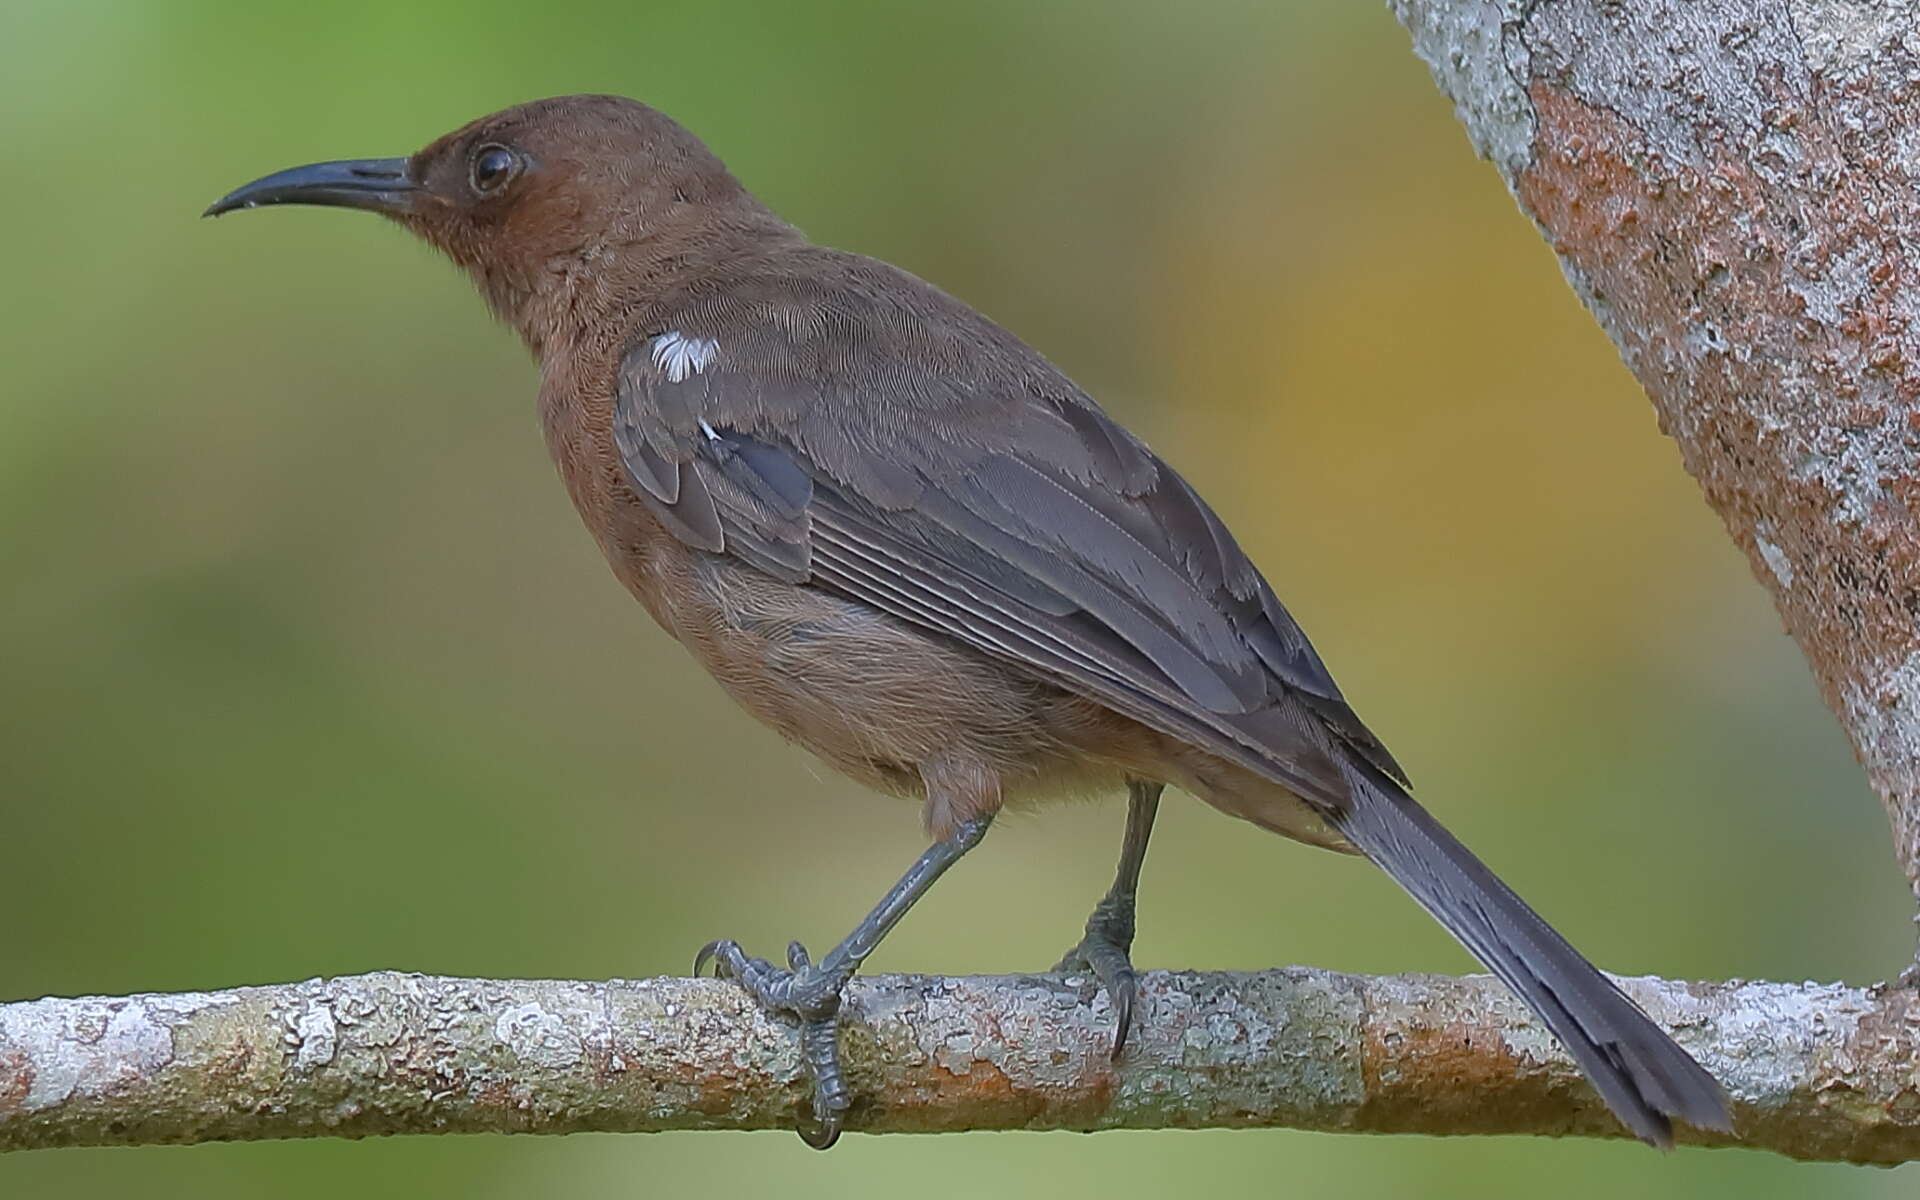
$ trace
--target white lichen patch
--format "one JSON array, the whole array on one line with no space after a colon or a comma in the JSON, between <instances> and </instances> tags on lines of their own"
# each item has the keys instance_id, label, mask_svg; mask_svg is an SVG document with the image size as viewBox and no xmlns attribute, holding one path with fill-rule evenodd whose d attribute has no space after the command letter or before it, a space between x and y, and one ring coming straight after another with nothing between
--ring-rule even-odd
<instances>
[{"instance_id":1,"label":"white lichen patch","mask_svg":"<svg viewBox=\"0 0 1920 1200\"><path fill-rule=\"evenodd\" d=\"M1866 683L1847 682L1843 690L1851 728L1857 731L1863 756L1872 764L1879 763L1903 771L1909 780L1915 775L1920 757L1920 717L1920 651L1916 651Z\"/></svg>"},{"instance_id":2,"label":"white lichen patch","mask_svg":"<svg viewBox=\"0 0 1920 1200\"><path fill-rule=\"evenodd\" d=\"M982 994L996 986L969 980L942 981L941 986L922 989L860 989L857 1016L861 1021L900 1020L903 1014L915 1013L910 1023L925 1031L918 1048L922 1056L953 1076L967 1077L980 1065L1029 1086L1067 1089L1098 1067L1099 1048L1110 1033L1111 1009L1079 1004L1074 992L1051 982L1037 979L1013 985L1034 1002L1006 1006L993 1020L985 1017L999 1006L983 1002ZM1032 1047L1046 1045L1062 1051L1057 1055L1031 1053ZM1050 995L1073 1002L1067 1007L1045 1002Z\"/></svg>"},{"instance_id":3,"label":"white lichen patch","mask_svg":"<svg viewBox=\"0 0 1920 1200\"><path fill-rule=\"evenodd\" d=\"M1826 517L1843 528L1857 528L1867 522L1875 510L1887 497L1880 479L1900 465L1898 456L1904 453L1897 435L1884 432L1877 436L1853 435L1839 437L1824 443L1828 449L1807 449L1792 464L1792 477L1799 482L1813 482L1831 498Z\"/></svg>"},{"instance_id":4,"label":"white lichen patch","mask_svg":"<svg viewBox=\"0 0 1920 1200\"><path fill-rule=\"evenodd\" d=\"M1862 990L1841 985L1789 984L1754 982L1741 985L1738 1004L1715 1004L1711 1016L1712 1036L1689 1047L1735 1100L1755 1101L1763 1097L1790 1095L1814 1074L1816 1057L1850 1041L1862 1018L1874 1008L1870 996ZM1668 996L1684 986L1665 982L1659 989ZM1647 992L1635 992L1644 1004ZM1665 1014L1654 1010L1657 1019Z\"/></svg>"},{"instance_id":5,"label":"white lichen patch","mask_svg":"<svg viewBox=\"0 0 1920 1200\"><path fill-rule=\"evenodd\" d=\"M1539 1064L1571 1059L1562 1043L1516 998L1503 997L1488 1011L1499 1014L1498 1036L1506 1053L1517 1062Z\"/></svg>"},{"instance_id":6,"label":"white lichen patch","mask_svg":"<svg viewBox=\"0 0 1920 1200\"><path fill-rule=\"evenodd\" d=\"M1866 76L1878 56L1891 49L1900 48L1910 56L1920 52L1920 7L1911 0L1787 0L1788 15L1811 68L1836 80L1849 80Z\"/></svg>"},{"instance_id":7,"label":"white lichen patch","mask_svg":"<svg viewBox=\"0 0 1920 1200\"><path fill-rule=\"evenodd\" d=\"M1771 521L1762 520L1756 525L1755 536L1756 550L1783 590L1793 586L1795 574L1791 561L1785 552L1773 539L1775 531Z\"/></svg>"},{"instance_id":8,"label":"white lichen patch","mask_svg":"<svg viewBox=\"0 0 1920 1200\"><path fill-rule=\"evenodd\" d=\"M1769 108L1781 99L1804 97L1809 89L1788 32L1782 25L1748 17L1737 5L1696 4L1683 0L1638 0L1634 3L1532 5L1521 37L1529 51L1528 78L1543 79L1587 105L1609 111L1634 128L1652 151L1670 163L1704 164L1718 154L1719 139L1731 135L1736 144L1755 150L1766 128ZM1771 95L1755 83L1770 78Z\"/></svg>"},{"instance_id":9,"label":"white lichen patch","mask_svg":"<svg viewBox=\"0 0 1920 1200\"><path fill-rule=\"evenodd\" d=\"M332 1063L337 1047L337 1026L330 1008L324 1004L312 1004L295 1020L292 1037L297 1039L295 1050L295 1065L301 1070L310 1070Z\"/></svg>"},{"instance_id":10,"label":"white lichen patch","mask_svg":"<svg viewBox=\"0 0 1920 1200\"><path fill-rule=\"evenodd\" d=\"M241 998L235 995L198 992L142 994L134 998L159 1019L174 1022L194 1016L208 1008L228 1006L241 1003Z\"/></svg>"},{"instance_id":11,"label":"white lichen patch","mask_svg":"<svg viewBox=\"0 0 1920 1200\"><path fill-rule=\"evenodd\" d=\"M1826 325L1839 325L1849 313L1870 305L1873 295L1872 273L1884 258L1883 249L1870 241L1859 240L1832 246L1832 253L1822 265L1805 270L1797 268L1785 275L1784 284L1804 302L1806 314ZM1803 244L1811 250L1822 247L1821 237L1810 230Z\"/></svg>"},{"instance_id":12,"label":"white lichen patch","mask_svg":"<svg viewBox=\"0 0 1920 1200\"><path fill-rule=\"evenodd\" d=\"M1438 86L1454 103L1459 118L1480 155L1494 163L1509 180L1531 161L1536 122L1532 104L1525 90L1526 56L1518 38L1521 4L1515 0L1496 0L1440 5L1417 0L1390 0L1390 7L1412 37L1415 52L1427 64Z\"/></svg>"},{"instance_id":13,"label":"white lichen patch","mask_svg":"<svg viewBox=\"0 0 1920 1200\"><path fill-rule=\"evenodd\" d=\"M0 1057L11 1051L25 1056L33 1075L23 1105L26 1112L40 1111L76 1097L93 1097L149 1075L167 1065L173 1058L172 1032L167 1020L176 1014L150 1009L145 996L119 1000L88 999L78 1000L48 999L0 1008Z\"/></svg>"},{"instance_id":14,"label":"white lichen patch","mask_svg":"<svg viewBox=\"0 0 1920 1200\"><path fill-rule=\"evenodd\" d=\"M526 1003L506 1008L495 1020L494 1035L521 1059L544 1068L568 1068L576 1065L583 1059L584 1049L582 1041L559 1016L534 1003Z\"/></svg>"}]
</instances>

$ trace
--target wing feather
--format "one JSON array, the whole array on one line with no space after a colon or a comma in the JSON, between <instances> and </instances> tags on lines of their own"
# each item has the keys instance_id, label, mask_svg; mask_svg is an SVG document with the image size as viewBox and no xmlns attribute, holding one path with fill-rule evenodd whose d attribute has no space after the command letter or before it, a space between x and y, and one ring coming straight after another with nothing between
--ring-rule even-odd
<instances>
[{"instance_id":1,"label":"wing feather","mask_svg":"<svg viewBox=\"0 0 1920 1200\"><path fill-rule=\"evenodd\" d=\"M939 315L897 310L886 288L790 295L776 279L729 303L713 300L678 314L673 337L696 337L714 350L694 369L669 378L644 340L628 350L618 378L613 432L630 484L672 535L703 551L731 554L777 577L829 590L994 655L1280 781L1333 813L1343 805L1347 787L1338 765L1302 727L1304 705L1376 766L1403 780L1397 765L1349 708L1313 648L1215 514L1180 477L1045 362L989 323L927 288L909 294L952 306Z\"/></svg>"}]
</instances>

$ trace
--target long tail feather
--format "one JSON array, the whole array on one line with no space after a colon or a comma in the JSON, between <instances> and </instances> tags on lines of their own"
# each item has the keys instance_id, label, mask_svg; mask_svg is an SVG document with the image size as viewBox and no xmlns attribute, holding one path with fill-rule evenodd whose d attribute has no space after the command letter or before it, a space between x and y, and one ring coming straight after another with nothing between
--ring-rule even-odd
<instances>
[{"instance_id":1,"label":"long tail feather","mask_svg":"<svg viewBox=\"0 0 1920 1200\"><path fill-rule=\"evenodd\" d=\"M1602 974L1393 781L1367 764L1349 763L1353 802L1350 814L1336 823L1340 830L1391 876L1538 1014L1569 1051L1614 1113L1637 1137L1663 1149L1672 1146L1671 1117L1701 1128L1725 1131L1732 1128L1726 1098L1716 1081Z\"/></svg>"}]
</instances>

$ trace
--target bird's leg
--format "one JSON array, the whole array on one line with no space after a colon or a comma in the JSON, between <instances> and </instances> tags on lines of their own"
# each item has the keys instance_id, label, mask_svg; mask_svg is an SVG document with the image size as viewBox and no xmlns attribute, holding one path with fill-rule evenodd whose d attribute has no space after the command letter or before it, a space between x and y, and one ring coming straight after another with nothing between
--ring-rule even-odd
<instances>
[{"instance_id":1,"label":"bird's leg","mask_svg":"<svg viewBox=\"0 0 1920 1200\"><path fill-rule=\"evenodd\" d=\"M992 820L991 814L960 823L951 837L931 845L855 929L816 964L798 940L789 944L787 969L745 954L737 942L727 939L710 942L699 951L693 969L697 977L711 960L717 975L735 979L765 1010L791 1017L800 1024L802 1055L814 1082L813 1129L801 1128L800 1137L816 1149L827 1149L838 1139L850 1101L841 1066L837 1043L837 1022L843 990L866 957L942 874L980 841Z\"/></svg>"},{"instance_id":2,"label":"bird's leg","mask_svg":"<svg viewBox=\"0 0 1920 1200\"><path fill-rule=\"evenodd\" d=\"M1162 783L1130 778L1128 816L1122 851L1114 882L1087 920L1084 936L1055 967L1056 972L1091 971L1106 989L1115 1014L1115 1032L1111 1053L1112 1059L1118 1061L1124 1052L1134 1008L1138 981L1129 954L1135 931L1135 900L1139 877L1163 788Z\"/></svg>"}]
</instances>

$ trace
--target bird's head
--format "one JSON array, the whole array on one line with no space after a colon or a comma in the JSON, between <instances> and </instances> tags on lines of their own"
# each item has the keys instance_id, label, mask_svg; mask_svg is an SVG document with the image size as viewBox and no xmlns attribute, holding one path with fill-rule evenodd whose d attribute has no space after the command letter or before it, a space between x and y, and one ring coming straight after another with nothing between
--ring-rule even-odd
<instances>
[{"instance_id":1,"label":"bird's head","mask_svg":"<svg viewBox=\"0 0 1920 1200\"><path fill-rule=\"evenodd\" d=\"M590 291L645 289L650 268L657 276L733 229L778 225L699 139L659 111L620 96L576 95L531 102L484 117L436 139L410 157L330 161L278 171L235 190L207 209L208 216L267 205L298 204L359 208L391 216L468 270L496 311L539 347L561 304L577 311Z\"/></svg>"}]
</instances>

